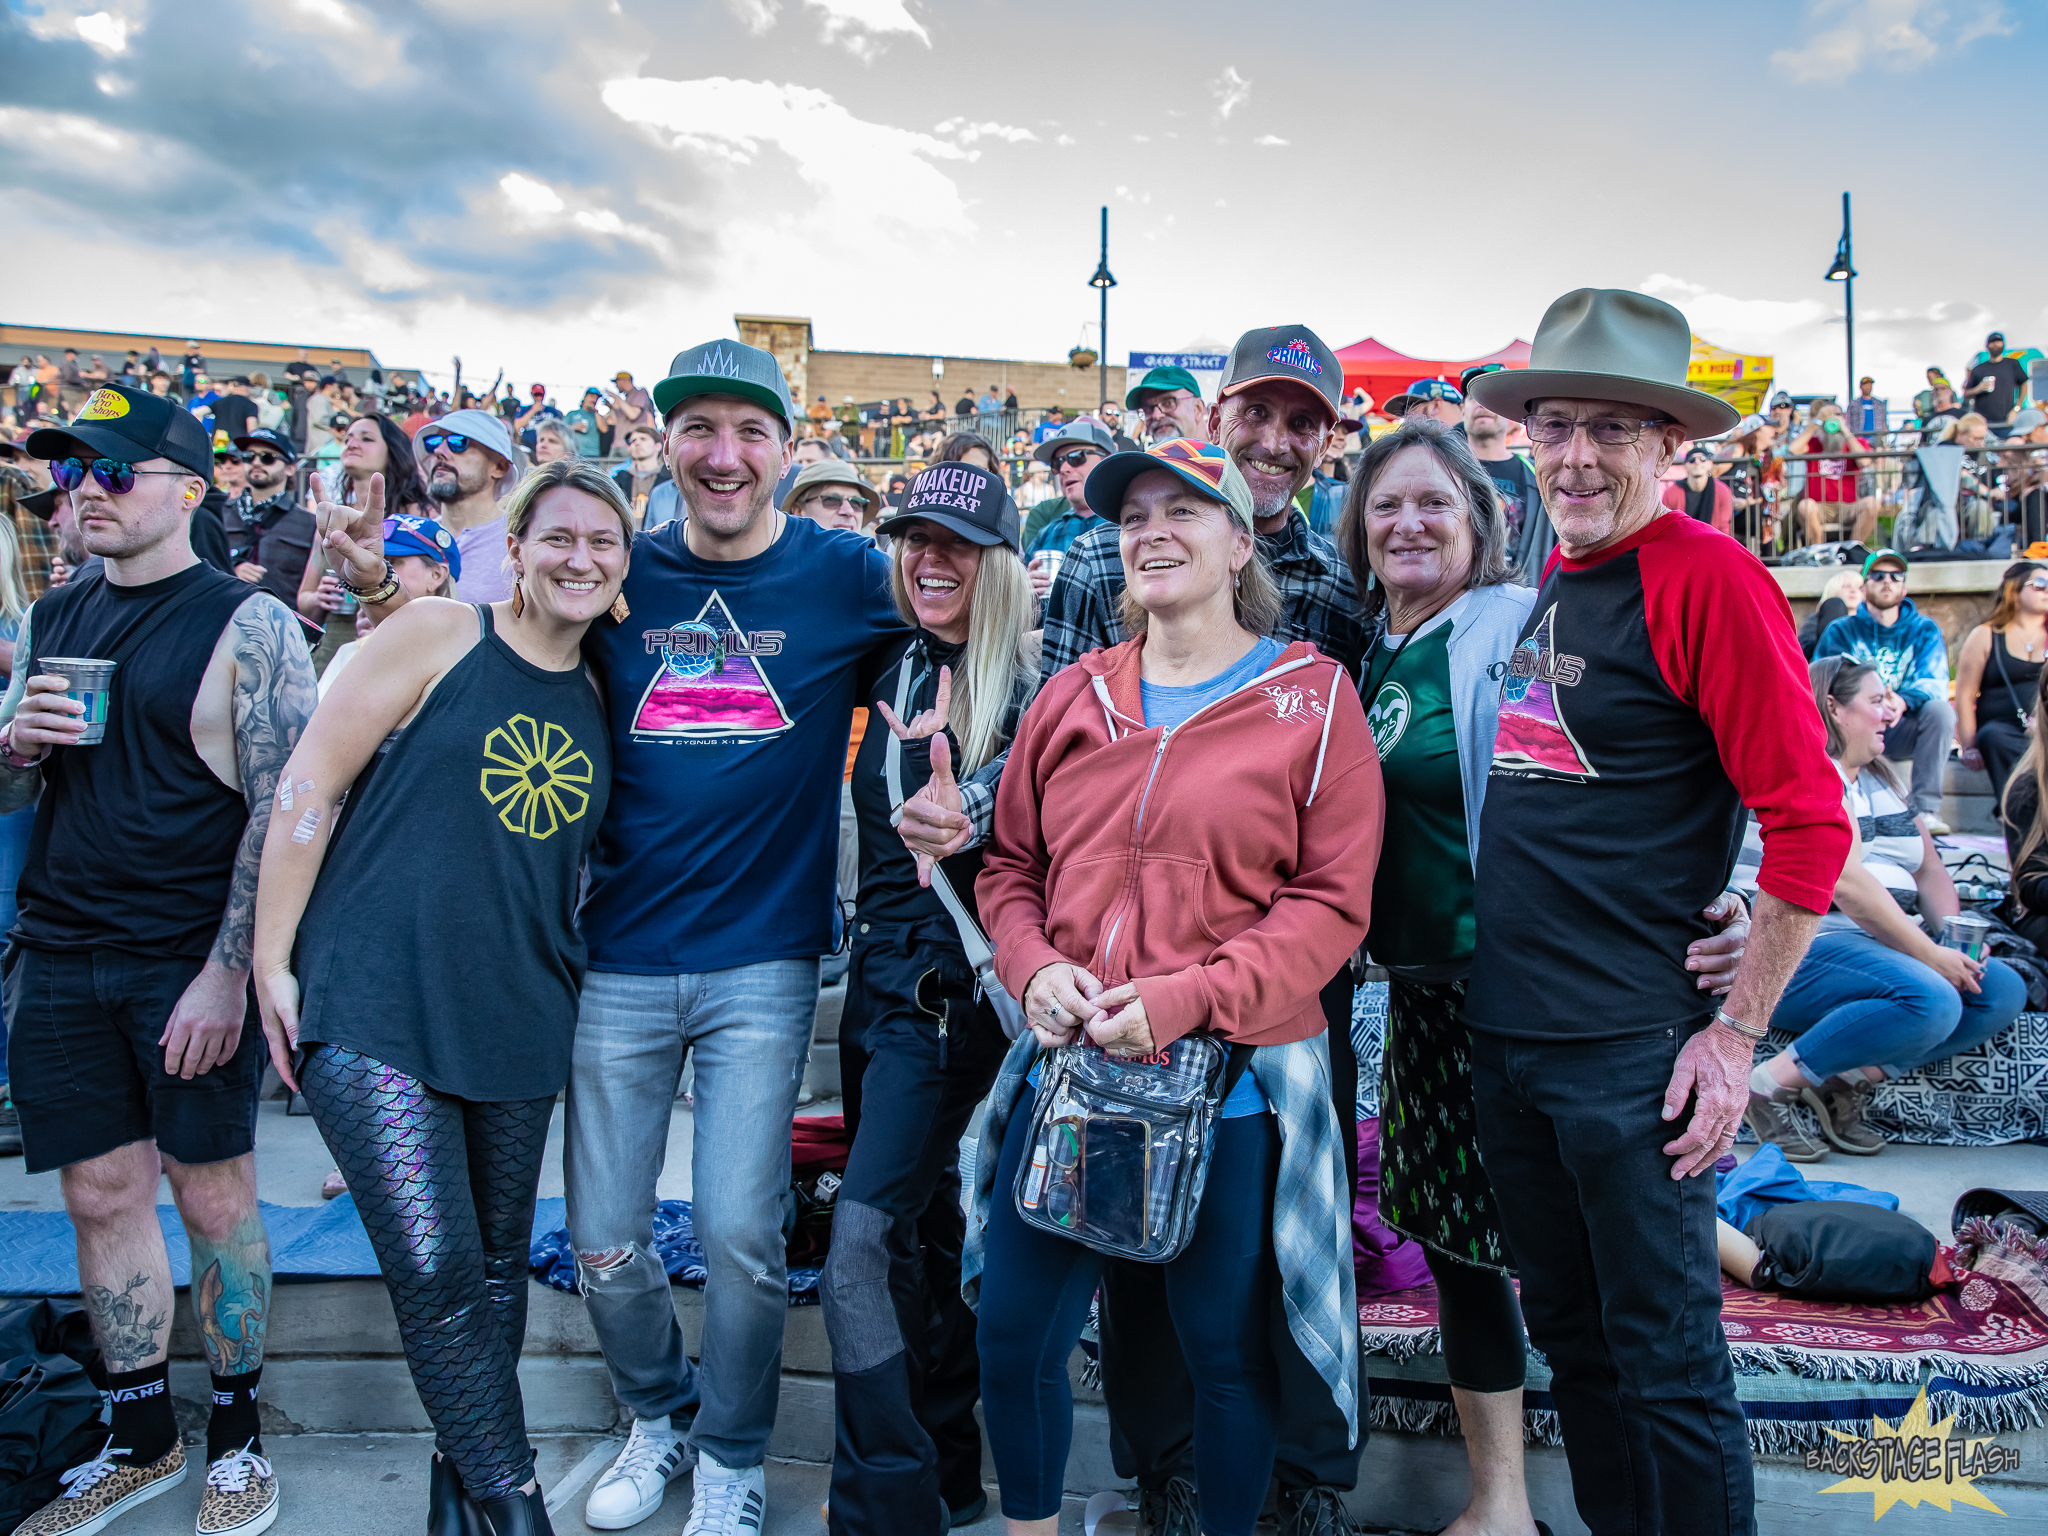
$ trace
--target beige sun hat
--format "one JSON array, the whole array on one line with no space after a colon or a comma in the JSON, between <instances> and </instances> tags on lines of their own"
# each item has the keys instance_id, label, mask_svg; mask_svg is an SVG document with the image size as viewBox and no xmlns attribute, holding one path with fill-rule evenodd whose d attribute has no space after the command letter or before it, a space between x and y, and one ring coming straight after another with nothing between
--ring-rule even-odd
<instances>
[{"instance_id":1,"label":"beige sun hat","mask_svg":"<svg viewBox=\"0 0 2048 1536\"><path fill-rule=\"evenodd\" d=\"M1583 288L1560 297L1547 310L1532 342L1529 368L1503 370L1473 378L1469 396L1489 410L1519 420L1542 399L1617 400L1652 408L1670 417L1696 438L1719 435L1738 423L1740 412L1720 397L1686 386L1692 341L1689 323L1680 311L1662 300L1634 291Z\"/></svg>"}]
</instances>

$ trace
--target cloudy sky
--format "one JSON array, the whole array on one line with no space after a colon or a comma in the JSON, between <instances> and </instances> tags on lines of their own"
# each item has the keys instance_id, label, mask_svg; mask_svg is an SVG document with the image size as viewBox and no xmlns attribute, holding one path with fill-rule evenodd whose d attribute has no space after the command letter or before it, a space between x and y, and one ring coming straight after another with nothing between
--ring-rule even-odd
<instances>
[{"instance_id":1,"label":"cloudy sky","mask_svg":"<svg viewBox=\"0 0 2048 1536\"><path fill-rule=\"evenodd\" d=\"M1098 207L1111 208L1111 355L1225 341L1251 325L1305 322L1339 347L1367 335L1419 355L1472 356L1531 333L1550 298L1582 284L1640 288L1673 300L1712 341L1776 355L1781 383L1834 390L1843 377L1840 287L1825 283L1845 188L1855 195L1859 368L1902 397L1932 361L1955 373L1991 326L2048 347L2037 82L2048 59L2043 0L1745 0L1424 6L1376 0L1142 6L981 0L0 0L0 178L10 219L6 320L373 347L389 363L543 381L565 394L621 366L656 377L676 349L731 330L734 311L810 315L819 347L1049 358L1094 335Z\"/></svg>"}]
</instances>

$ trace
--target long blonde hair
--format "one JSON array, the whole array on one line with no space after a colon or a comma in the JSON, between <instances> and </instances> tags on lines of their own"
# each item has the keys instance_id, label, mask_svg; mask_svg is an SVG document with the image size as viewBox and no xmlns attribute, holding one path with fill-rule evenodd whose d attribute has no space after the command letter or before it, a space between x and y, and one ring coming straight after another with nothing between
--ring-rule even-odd
<instances>
[{"instance_id":1,"label":"long blonde hair","mask_svg":"<svg viewBox=\"0 0 2048 1536\"><path fill-rule=\"evenodd\" d=\"M2007 821L2009 803L2013 788L2023 777L2032 779L2036 787L2036 807L2019 849L2010 865L2015 881L2023 864L2048 838L2048 745L2044 745L2044 726L2048 726L2048 718L2044 718L2044 708L2048 708L2048 667L2044 667L2041 674L2025 752L2013 770L2000 797L1999 813L2002 822Z\"/></svg>"},{"instance_id":2,"label":"long blonde hair","mask_svg":"<svg viewBox=\"0 0 2048 1536\"><path fill-rule=\"evenodd\" d=\"M970 604L968 640L963 668L952 683L948 722L961 746L960 775L979 771L1008 744L1004 728L1012 696L1037 676L1037 654L1025 645L1036 601L1022 558L1006 544L983 546ZM891 539L891 591L897 611L906 623L916 626L918 621L902 570L907 540L900 536Z\"/></svg>"}]
</instances>

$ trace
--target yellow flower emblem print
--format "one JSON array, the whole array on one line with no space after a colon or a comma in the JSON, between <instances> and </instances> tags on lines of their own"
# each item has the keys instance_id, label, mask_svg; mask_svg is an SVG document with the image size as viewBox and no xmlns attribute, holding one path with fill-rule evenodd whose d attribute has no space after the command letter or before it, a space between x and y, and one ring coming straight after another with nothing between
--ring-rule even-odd
<instances>
[{"instance_id":1,"label":"yellow flower emblem print","mask_svg":"<svg viewBox=\"0 0 2048 1536\"><path fill-rule=\"evenodd\" d=\"M486 735L483 754L492 765L482 769L480 788L488 803L498 808L500 822L510 830L541 840L550 837L565 823L578 821L588 809L594 772L589 755L577 749L570 735L557 725L537 723L531 716L518 715Z\"/></svg>"}]
</instances>

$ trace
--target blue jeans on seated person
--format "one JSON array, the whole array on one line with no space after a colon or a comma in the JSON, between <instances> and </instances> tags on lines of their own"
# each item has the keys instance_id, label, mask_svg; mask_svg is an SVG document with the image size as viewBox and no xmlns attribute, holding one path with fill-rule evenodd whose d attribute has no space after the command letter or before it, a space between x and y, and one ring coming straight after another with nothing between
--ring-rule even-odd
<instances>
[{"instance_id":1,"label":"blue jeans on seated person","mask_svg":"<svg viewBox=\"0 0 2048 1536\"><path fill-rule=\"evenodd\" d=\"M1773 1027L1798 1035L1796 1059L1803 1077L1816 1088L1829 1077L1874 1064L1893 1079L1997 1036L2013 1023L2026 1004L2026 986L2017 972L1997 959L1988 960L1978 993L1960 992L1930 966L1892 949L1860 930L1823 933L1815 939L1787 987L1771 1021Z\"/></svg>"}]
</instances>

